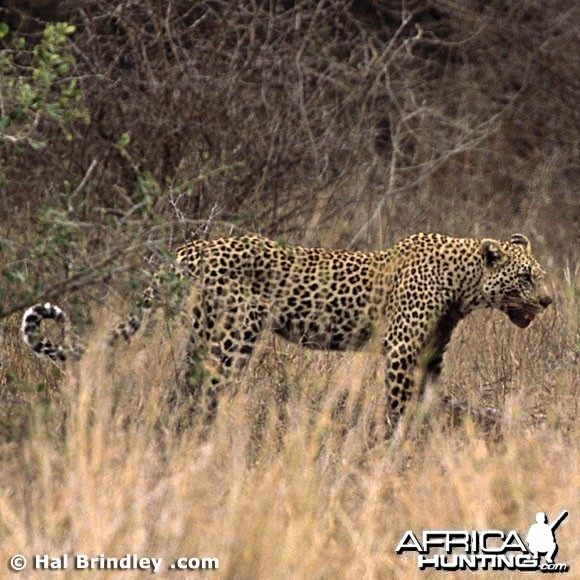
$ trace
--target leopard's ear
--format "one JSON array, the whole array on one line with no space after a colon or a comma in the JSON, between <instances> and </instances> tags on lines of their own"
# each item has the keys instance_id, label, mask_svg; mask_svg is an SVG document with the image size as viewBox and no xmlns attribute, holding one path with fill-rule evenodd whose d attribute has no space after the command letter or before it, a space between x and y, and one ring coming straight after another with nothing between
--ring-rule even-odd
<instances>
[{"instance_id":1,"label":"leopard's ear","mask_svg":"<svg viewBox=\"0 0 580 580\"><path fill-rule=\"evenodd\" d=\"M511 236L510 241L511 244L521 245L528 253L530 251L531 247L530 243L527 237L522 234L516 233Z\"/></svg>"},{"instance_id":2,"label":"leopard's ear","mask_svg":"<svg viewBox=\"0 0 580 580\"><path fill-rule=\"evenodd\" d=\"M486 265L491 268L503 262L506 255L499 242L491 239L485 239L481 241L480 252Z\"/></svg>"}]
</instances>

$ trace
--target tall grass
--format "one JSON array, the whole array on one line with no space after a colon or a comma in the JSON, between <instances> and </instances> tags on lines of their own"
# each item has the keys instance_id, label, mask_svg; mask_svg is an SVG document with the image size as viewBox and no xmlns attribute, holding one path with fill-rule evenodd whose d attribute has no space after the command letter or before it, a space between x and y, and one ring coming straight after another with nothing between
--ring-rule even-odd
<instances>
[{"instance_id":1,"label":"tall grass","mask_svg":"<svg viewBox=\"0 0 580 580\"><path fill-rule=\"evenodd\" d=\"M500 313L480 312L463 322L454 338L438 392L447 392L475 407L489 405L501 410L501 437L489 437L470 421L451 429L444 411L435 407L407 437L394 443L371 440L369 427L381 408L380 359L376 353L335 355L311 352L267 337L236 392L223 397L215 424L204 434L196 424L187 427L175 406L176 372L184 330L158 321L153 331L111 354L104 345L105 321L90 335L88 352L78 365L68 367L63 378L53 377L54 370L34 361L10 333L3 338L4 351L14 357L31 384L43 375L50 397L21 385L20 394L31 405L23 435L0 445L0 559L4 564L12 554L75 554L162 557L164 574L178 557L218 557L220 569L206 574L218 578L433 578L434 572L419 572L413 555L398 555L393 551L406 529L517 529L525 533L539 510L554 516L566 507L571 515L558 530L559 560L577 569L579 546L576 523L580 507L578 499L578 370L577 363L578 297L573 292L575 280L562 281L556 306L525 331L515 330ZM87 577L135 577L135 572L107 571L87 573ZM50 577L76 577L81 571L50 572ZM23 577L42 577L49 573L29 569Z\"/></svg>"}]
</instances>

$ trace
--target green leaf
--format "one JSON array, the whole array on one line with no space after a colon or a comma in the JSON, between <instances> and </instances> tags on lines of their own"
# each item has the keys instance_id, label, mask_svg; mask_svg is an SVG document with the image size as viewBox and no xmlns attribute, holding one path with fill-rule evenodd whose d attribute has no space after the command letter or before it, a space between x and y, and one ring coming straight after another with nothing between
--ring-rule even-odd
<instances>
[{"instance_id":1,"label":"green leaf","mask_svg":"<svg viewBox=\"0 0 580 580\"><path fill-rule=\"evenodd\" d=\"M0 22L0 39L5 37L9 32L9 27L6 23L2 22Z\"/></svg>"},{"instance_id":2,"label":"green leaf","mask_svg":"<svg viewBox=\"0 0 580 580\"><path fill-rule=\"evenodd\" d=\"M70 71L70 67L69 64L65 63L61 63L56 69L56 71L59 75L63 75L69 72Z\"/></svg>"},{"instance_id":3,"label":"green leaf","mask_svg":"<svg viewBox=\"0 0 580 580\"><path fill-rule=\"evenodd\" d=\"M128 133L123 133L117 143L117 146L121 148L126 148L129 144L131 140L130 134Z\"/></svg>"},{"instance_id":4,"label":"green leaf","mask_svg":"<svg viewBox=\"0 0 580 580\"><path fill-rule=\"evenodd\" d=\"M49 104L51 105L47 105L46 110L48 114L55 118L60 120L63 119L62 109L60 105L58 104Z\"/></svg>"},{"instance_id":5,"label":"green leaf","mask_svg":"<svg viewBox=\"0 0 580 580\"><path fill-rule=\"evenodd\" d=\"M28 144L35 150L40 150L46 147L46 143L28 137L27 140Z\"/></svg>"}]
</instances>

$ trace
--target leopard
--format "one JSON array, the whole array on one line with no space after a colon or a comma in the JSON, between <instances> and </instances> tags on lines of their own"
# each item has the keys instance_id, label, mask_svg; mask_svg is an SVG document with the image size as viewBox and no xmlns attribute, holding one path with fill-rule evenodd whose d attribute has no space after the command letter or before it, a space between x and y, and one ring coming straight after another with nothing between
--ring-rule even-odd
<instances>
[{"instance_id":1,"label":"leopard","mask_svg":"<svg viewBox=\"0 0 580 580\"><path fill-rule=\"evenodd\" d=\"M178 248L168 268L161 268L153 282L145 291L136 311L113 330L110 343L114 345L121 339L130 341L159 301L159 288L168 271L188 282L191 297L188 314L191 326L187 355L189 366L203 364L212 385L214 400L219 395L220 387L246 367L262 334L267 330L310 349L337 351L361 350L371 344L377 344L385 365L384 420L391 429L396 425L411 400L424 392L426 381L439 377L445 352L458 322L475 310L484 308L501 310L519 328L525 328L553 302L546 285L546 274L532 254L529 239L522 234L513 234L509 240L458 238L436 233L418 233L404 239L388 249L370 252L305 247L287 244L256 235L192 241ZM79 356L74 347L55 344L40 334L41 320L52 319L70 325L64 312L57 306L47 303L30 307L22 317L22 334L25 341L38 356L60 361Z\"/></svg>"}]
</instances>

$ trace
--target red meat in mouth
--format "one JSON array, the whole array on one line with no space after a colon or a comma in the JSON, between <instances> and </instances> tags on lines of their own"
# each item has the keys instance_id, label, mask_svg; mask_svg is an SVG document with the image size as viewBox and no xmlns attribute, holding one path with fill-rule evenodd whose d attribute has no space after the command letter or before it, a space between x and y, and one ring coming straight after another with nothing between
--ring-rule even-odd
<instances>
[{"instance_id":1,"label":"red meat in mouth","mask_svg":"<svg viewBox=\"0 0 580 580\"><path fill-rule=\"evenodd\" d=\"M508 311L508 315L510 319L514 324L520 328L526 328L534 320L536 313L530 310L510 308Z\"/></svg>"}]
</instances>

